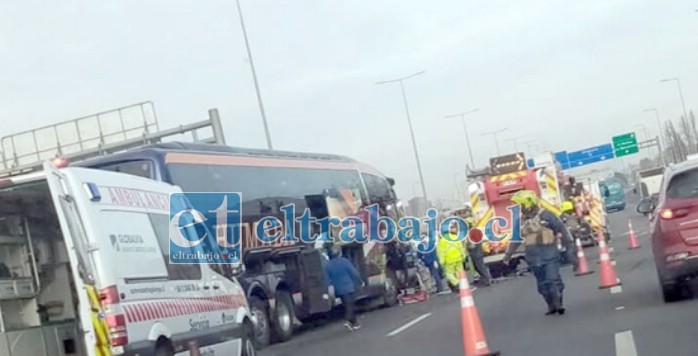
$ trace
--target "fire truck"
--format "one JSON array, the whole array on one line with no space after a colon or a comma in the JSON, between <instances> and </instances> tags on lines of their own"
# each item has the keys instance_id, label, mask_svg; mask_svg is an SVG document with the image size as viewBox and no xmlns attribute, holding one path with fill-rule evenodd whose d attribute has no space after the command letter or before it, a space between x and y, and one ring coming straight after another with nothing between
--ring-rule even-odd
<instances>
[{"instance_id":1,"label":"fire truck","mask_svg":"<svg viewBox=\"0 0 698 356\"><path fill-rule=\"evenodd\" d=\"M543 207L559 216L561 212L562 195L560 185L563 180L562 170L558 162L556 162L552 153L543 154L534 158L533 164L530 168L523 152L491 158L489 167L483 170L475 172L468 172L470 201L473 214L477 221L477 227L483 229L493 217L500 217L506 219L506 224L493 226L494 232L499 235L506 234L505 240L497 243L489 242L483 242L483 248L486 254L485 262L496 275L494 265L501 263L508 244L508 240L511 236L512 217L508 207L512 206L511 197L517 192L523 190L530 190L535 192L540 196ZM516 254L513 259L523 255Z\"/></svg>"}]
</instances>

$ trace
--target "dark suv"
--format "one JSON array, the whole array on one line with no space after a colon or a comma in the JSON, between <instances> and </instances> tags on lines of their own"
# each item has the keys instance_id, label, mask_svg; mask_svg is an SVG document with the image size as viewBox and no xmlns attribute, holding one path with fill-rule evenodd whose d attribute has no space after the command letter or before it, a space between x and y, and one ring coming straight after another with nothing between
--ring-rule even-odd
<instances>
[{"instance_id":1,"label":"dark suv","mask_svg":"<svg viewBox=\"0 0 698 356\"><path fill-rule=\"evenodd\" d=\"M682 284L692 278L698 276L698 161L692 160L668 167L665 171L662 186L658 199L654 203L651 198L643 200L638 207L638 211L642 213L651 213L650 227L654 257L665 302L673 301L680 298L680 288Z\"/></svg>"}]
</instances>

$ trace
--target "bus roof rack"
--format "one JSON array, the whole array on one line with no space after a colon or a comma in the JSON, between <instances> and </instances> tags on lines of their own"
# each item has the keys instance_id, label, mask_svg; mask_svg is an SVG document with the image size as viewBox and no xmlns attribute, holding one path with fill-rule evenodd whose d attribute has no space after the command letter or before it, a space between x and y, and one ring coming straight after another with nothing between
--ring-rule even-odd
<instances>
[{"instance_id":1,"label":"bus roof rack","mask_svg":"<svg viewBox=\"0 0 698 356\"><path fill-rule=\"evenodd\" d=\"M160 143L164 139L191 133L193 141L220 144L226 144L217 108L209 110L209 119L165 130L160 130L153 103L148 101L50 125L0 138L0 177L26 173L40 169L44 161L58 157L73 161L78 161L93 157L126 150L145 145ZM199 140L199 130L210 128L212 137Z\"/></svg>"}]
</instances>

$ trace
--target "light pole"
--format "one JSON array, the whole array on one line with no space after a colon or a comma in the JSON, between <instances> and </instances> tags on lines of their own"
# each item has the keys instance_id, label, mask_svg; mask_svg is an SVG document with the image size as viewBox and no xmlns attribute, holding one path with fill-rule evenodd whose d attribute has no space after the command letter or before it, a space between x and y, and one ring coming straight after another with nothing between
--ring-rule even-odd
<instances>
[{"instance_id":1,"label":"light pole","mask_svg":"<svg viewBox=\"0 0 698 356\"><path fill-rule=\"evenodd\" d=\"M538 141L535 139L531 139L533 140L530 140L522 142L522 144L525 144L527 148L528 152L532 157L533 155L533 153L532 144Z\"/></svg>"},{"instance_id":2,"label":"light pole","mask_svg":"<svg viewBox=\"0 0 698 356\"><path fill-rule=\"evenodd\" d=\"M645 109L644 112L654 112L658 127L659 132L658 133L658 134L661 138L663 130L661 121L658 109L654 108L647 108L649 109Z\"/></svg>"},{"instance_id":3,"label":"light pole","mask_svg":"<svg viewBox=\"0 0 698 356\"><path fill-rule=\"evenodd\" d=\"M636 128L640 128L644 134L645 138L644 137L645 141L646 141L650 139L650 134L646 126L645 125L640 123L641 124L635 124ZM651 151L648 147L648 158L651 158Z\"/></svg>"},{"instance_id":4,"label":"light pole","mask_svg":"<svg viewBox=\"0 0 698 356\"><path fill-rule=\"evenodd\" d=\"M514 143L513 144L514 149L515 153L518 152L518 147L517 143L519 139L526 137L527 136L517 136L517 137L506 139L505 140L505 141L510 142Z\"/></svg>"},{"instance_id":5,"label":"light pole","mask_svg":"<svg viewBox=\"0 0 698 356\"><path fill-rule=\"evenodd\" d=\"M239 0L236 0L237 8L239 16L246 49L248 56L254 84L256 94L262 120L265 132L267 144L268 149L273 149L269 128L268 126L261 93L254 64L253 58L247 34L242 11Z\"/></svg>"},{"instance_id":6,"label":"light pole","mask_svg":"<svg viewBox=\"0 0 698 356\"><path fill-rule=\"evenodd\" d=\"M636 128L638 128L642 129L642 131L645 137L645 140L649 139L650 135L648 130L646 126L645 125L640 123L641 124L635 124Z\"/></svg>"},{"instance_id":7,"label":"light pole","mask_svg":"<svg viewBox=\"0 0 698 356\"><path fill-rule=\"evenodd\" d=\"M498 156L499 155L501 155L499 146L498 135L499 134L506 131L509 128L505 128L501 129L488 132L483 133L482 135L489 135L493 136L495 143Z\"/></svg>"},{"instance_id":8,"label":"light pole","mask_svg":"<svg viewBox=\"0 0 698 356\"><path fill-rule=\"evenodd\" d=\"M472 169L475 169L474 159L473 154L470 143L466 124L465 117L466 115L474 113L480 110L477 108L465 112L446 116L443 118L447 118L460 117L461 119L463 128L467 146L468 151L471 165Z\"/></svg>"},{"instance_id":9,"label":"light pole","mask_svg":"<svg viewBox=\"0 0 698 356\"><path fill-rule=\"evenodd\" d=\"M416 185L420 184L420 181L415 181L414 183L413 181L412 188L414 196L414 197L418 197L418 194L415 187Z\"/></svg>"},{"instance_id":10,"label":"light pole","mask_svg":"<svg viewBox=\"0 0 698 356\"><path fill-rule=\"evenodd\" d=\"M663 135L663 130L661 121L658 109L654 108L649 108L644 110L644 112L654 112L657 123L658 133L657 137L658 141L658 149L660 162L664 162L664 155L661 149L662 145L662 140L661 139ZM667 147L664 148L667 149Z\"/></svg>"},{"instance_id":11,"label":"light pole","mask_svg":"<svg viewBox=\"0 0 698 356\"><path fill-rule=\"evenodd\" d=\"M461 191L458 179L458 175L460 175L460 172L456 172L453 176L454 182L456 189L456 195L460 200L461 192Z\"/></svg>"},{"instance_id":12,"label":"light pole","mask_svg":"<svg viewBox=\"0 0 698 356\"><path fill-rule=\"evenodd\" d=\"M421 71L404 77L390 80L380 81L376 83L377 85L393 83L398 82L400 85L402 95L408 124L409 126L410 132L413 148L418 170L423 195L425 200L428 200L427 193L424 180L420 161L419 157L416 143L412 124L406 95L403 82L408 79L412 78L425 73L425 71Z\"/></svg>"},{"instance_id":13,"label":"light pole","mask_svg":"<svg viewBox=\"0 0 698 356\"><path fill-rule=\"evenodd\" d=\"M678 88L681 101L684 115L685 118L688 119L687 113L684 100L683 93L681 87L679 78L669 78L661 80L661 82L665 82L674 81L676 82Z\"/></svg>"}]
</instances>

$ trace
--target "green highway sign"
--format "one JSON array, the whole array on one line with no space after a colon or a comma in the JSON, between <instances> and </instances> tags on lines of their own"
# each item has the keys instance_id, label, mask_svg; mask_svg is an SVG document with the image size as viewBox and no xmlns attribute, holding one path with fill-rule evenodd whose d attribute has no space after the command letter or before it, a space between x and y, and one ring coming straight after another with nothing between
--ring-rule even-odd
<instances>
[{"instance_id":1,"label":"green highway sign","mask_svg":"<svg viewBox=\"0 0 698 356\"><path fill-rule=\"evenodd\" d=\"M614 153L615 157L620 157L632 154L638 153L639 151L635 132L625 134L612 137Z\"/></svg>"}]
</instances>

